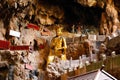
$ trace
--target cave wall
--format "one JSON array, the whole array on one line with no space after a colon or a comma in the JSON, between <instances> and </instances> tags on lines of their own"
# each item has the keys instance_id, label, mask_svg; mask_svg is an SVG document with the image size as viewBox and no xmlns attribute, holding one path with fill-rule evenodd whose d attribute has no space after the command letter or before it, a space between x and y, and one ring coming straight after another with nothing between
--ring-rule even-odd
<instances>
[{"instance_id":1,"label":"cave wall","mask_svg":"<svg viewBox=\"0 0 120 80\"><path fill-rule=\"evenodd\" d=\"M8 35L7 37L9 29L13 29L13 25L11 28L11 23L13 19L17 18L16 20L18 21L14 22L14 21L12 22L17 24L15 25L13 24L15 29L15 26L19 31L19 25L28 23L32 23L36 24L40 26L42 25L47 26L51 26L55 24L64 24L68 25L63 27L67 27L67 29L71 28L71 27L74 23L76 26L79 22L81 26L82 25L88 25L88 26L92 25L98 28L101 35L102 34L109 34L116 30L112 27L119 26L119 17L120 13L119 0L64 0L66 1L62 0L61 1L57 0L24 0L0 0L0 14L1 26L3 23L4 29L5 27L4 33L3 35L7 38L5 39L9 39ZM105 29L106 27L107 24L107 30ZM25 27L25 25L21 25L24 27ZM107 33L104 32L108 31L107 32Z\"/></svg>"},{"instance_id":2,"label":"cave wall","mask_svg":"<svg viewBox=\"0 0 120 80\"><path fill-rule=\"evenodd\" d=\"M106 3L105 12L102 13L101 21L100 28L100 34L104 34L108 35L113 33L117 30L118 29L116 28L120 26L119 24L118 13L115 7L114 2L113 0L107 0Z\"/></svg>"},{"instance_id":3,"label":"cave wall","mask_svg":"<svg viewBox=\"0 0 120 80\"><path fill-rule=\"evenodd\" d=\"M100 30L99 31L100 34L108 35L111 34L117 30L120 25L119 22L120 16L120 9L119 0L0 0L0 39L3 40L8 40L10 41L15 40L15 44L12 45L30 45L28 44L32 41L33 43L31 44L34 44L33 40L35 39L40 43L38 44L42 44L46 45L44 49L39 50L34 53L29 55L30 56L32 56L32 58L30 57L32 64L36 63L38 65L33 65L35 66L45 68L43 63L45 63L44 59L47 60L47 58L49 51L49 42L47 42L47 39L51 40L49 38L49 37L42 38L42 37L39 31L36 31L32 29L26 29L26 27L28 23L32 23L38 25L39 27L44 26L44 27L51 26L51 31L55 25L58 24L66 25L62 27L65 27L67 31L68 30L71 30L72 25L75 25L76 28L78 24L81 26L83 26L88 28L91 26L95 27ZM11 29L22 33L22 35L18 38L9 36L9 30L11 30ZM34 62L35 56L37 60L35 60ZM38 38L39 36L39 40L37 40ZM21 54L21 53L22 52L18 53ZM15 61L17 60L12 60Z\"/></svg>"}]
</instances>

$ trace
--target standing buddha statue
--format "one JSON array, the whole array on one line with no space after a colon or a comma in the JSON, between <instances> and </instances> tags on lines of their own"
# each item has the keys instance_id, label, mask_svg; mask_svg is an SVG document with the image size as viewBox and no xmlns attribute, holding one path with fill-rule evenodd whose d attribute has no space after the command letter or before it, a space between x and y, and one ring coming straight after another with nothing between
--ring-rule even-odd
<instances>
[{"instance_id":1,"label":"standing buddha statue","mask_svg":"<svg viewBox=\"0 0 120 80\"><path fill-rule=\"evenodd\" d=\"M62 32L61 29L62 31L62 27L58 26L57 26L55 30L56 30L56 36L52 38L54 39L51 40L50 48L50 52L48 58L48 62L46 63L49 63L53 61L54 60L54 56L55 58L56 56L62 60L66 60L66 49L67 47L65 38L61 36Z\"/></svg>"}]
</instances>

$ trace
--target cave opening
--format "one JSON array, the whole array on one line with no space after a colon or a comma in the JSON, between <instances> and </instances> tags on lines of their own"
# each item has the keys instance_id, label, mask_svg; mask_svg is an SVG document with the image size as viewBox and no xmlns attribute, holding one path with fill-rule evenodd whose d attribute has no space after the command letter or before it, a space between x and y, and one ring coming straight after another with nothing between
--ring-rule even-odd
<instances>
[{"instance_id":1,"label":"cave opening","mask_svg":"<svg viewBox=\"0 0 120 80\"><path fill-rule=\"evenodd\" d=\"M76 24L81 23L79 24L91 26L92 25L96 27L98 27L100 23L101 19L101 15L104 10L105 9L103 9L99 7L89 7L83 6L77 3L73 3L73 4L64 5L63 7L65 14L65 18L64 22L68 23L69 24Z\"/></svg>"},{"instance_id":2,"label":"cave opening","mask_svg":"<svg viewBox=\"0 0 120 80\"><path fill-rule=\"evenodd\" d=\"M76 29L78 24L79 26L79 24L86 27L87 26L88 26L87 29L89 26L93 26L98 29L99 29L99 27L100 25L102 12L105 12L105 8L102 8L98 6L88 7L89 6L84 6L78 3L73 0L68 0L70 1L64 0L66 1L62 0L58 1L60 0L51 0L51 2L46 0L47 3L53 5L58 5L62 10L63 8L64 14L64 19L61 23L59 19L57 21L56 19L56 24L66 24L68 25L64 27L67 31L71 32L72 26L72 25L76 25L75 26Z\"/></svg>"},{"instance_id":3,"label":"cave opening","mask_svg":"<svg viewBox=\"0 0 120 80\"><path fill-rule=\"evenodd\" d=\"M105 9L98 6L88 7L89 6L84 6L78 3L73 0L46 0L42 2L49 4L50 5L56 5L60 7L62 10L63 8L64 14L64 19L61 23L59 19L55 21L57 22L54 23L59 24L66 24L71 25L75 24L75 25L79 23L82 25L86 25L90 26L92 25L96 27L100 27L99 26L101 20L101 16L102 12L105 12Z\"/></svg>"}]
</instances>

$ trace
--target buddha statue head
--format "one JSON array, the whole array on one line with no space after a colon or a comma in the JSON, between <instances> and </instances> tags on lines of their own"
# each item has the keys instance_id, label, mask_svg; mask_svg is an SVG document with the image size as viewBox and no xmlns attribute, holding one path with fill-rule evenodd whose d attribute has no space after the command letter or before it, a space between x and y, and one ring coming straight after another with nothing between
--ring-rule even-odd
<instances>
[{"instance_id":1,"label":"buddha statue head","mask_svg":"<svg viewBox=\"0 0 120 80\"><path fill-rule=\"evenodd\" d=\"M62 30L63 28L59 25L55 27L57 28L55 29L56 31L56 36L60 36L62 34Z\"/></svg>"}]
</instances>

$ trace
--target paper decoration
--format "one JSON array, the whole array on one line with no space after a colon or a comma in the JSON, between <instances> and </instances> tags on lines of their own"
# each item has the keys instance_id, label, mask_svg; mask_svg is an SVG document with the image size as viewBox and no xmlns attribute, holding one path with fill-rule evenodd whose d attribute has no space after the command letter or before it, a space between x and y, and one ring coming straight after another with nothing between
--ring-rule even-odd
<instances>
[{"instance_id":1,"label":"paper decoration","mask_svg":"<svg viewBox=\"0 0 120 80\"><path fill-rule=\"evenodd\" d=\"M31 70L33 70L33 67L31 65L27 64L25 64L25 68Z\"/></svg>"},{"instance_id":2,"label":"paper decoration","mask_svg":"<svg viewBox=\"0 0 120 80\"><path fill-rule=\"evenodd\" d=\"M15 1L15 9L17 9L17 3Z\"/></svg>"},{"instance_id":3,"label":"paper decoration","mask_svg":"<svg viewBox=\"0 0 120 80\"><path fill-rule=\"evenodd\" d=\"M96 35L88 35L88 39L92 41L96 41Z\"/></svg>"},{"instance_id":4,"label":"paper decoration","mask_svg":"<svg viewBox=\"0 0 120 80\"><path fill-rule=\"evenodd\" d=\"M38 26L34 24L30 23L26 26L29 28L32 28L36 30L39 30L39 26Z\"/></svg>"},{"instance_id":5,"label":"paper decoration","mask_svg":"<svg viewBox=\"0 0 120 80\"><path fill-rule=\"evenodd\" d=\"M9 41L0 40L0 49L9 49L10 43Z\"/></svg>"},{"instance_id":6,"label":"paper decoration","mask_svg":"<svg viewBox=\"0 0 120 80\"><path fill-rule=\"evenodd\" d=\"M10 31L9 35L17 37L20 37L20 32L14 31L15 30L10 30Z\"/></svg>"},{"instance_id":7,"label":"paper decoration","mask_svg":"<svg viewBox=\"0 0 120 80\"><path fill-rule=\"evenodd\" d=\"M29 50L29 46L10 46L10 50Z\"/></svg>"},{"instance_id":8,"label":"paper decoration","mask_svg":"<svg viewBox=\"0 0 120 80\"><path fill-rule=\"evenodd\" d=\"M97 40L100 41L104 41L106 37L104 36L106 35L98 35L98 36Z\"/></svg>"},{"instance_id":9,"label":"paper decoration","mask_svg":"<svg viewBox=\"0 0 120 80\"><path fill-rule=\"evenodd\" d=\"M112 37L117 37L119 35L116 33L112 33Z\"/></svg>"}]
</instances>

